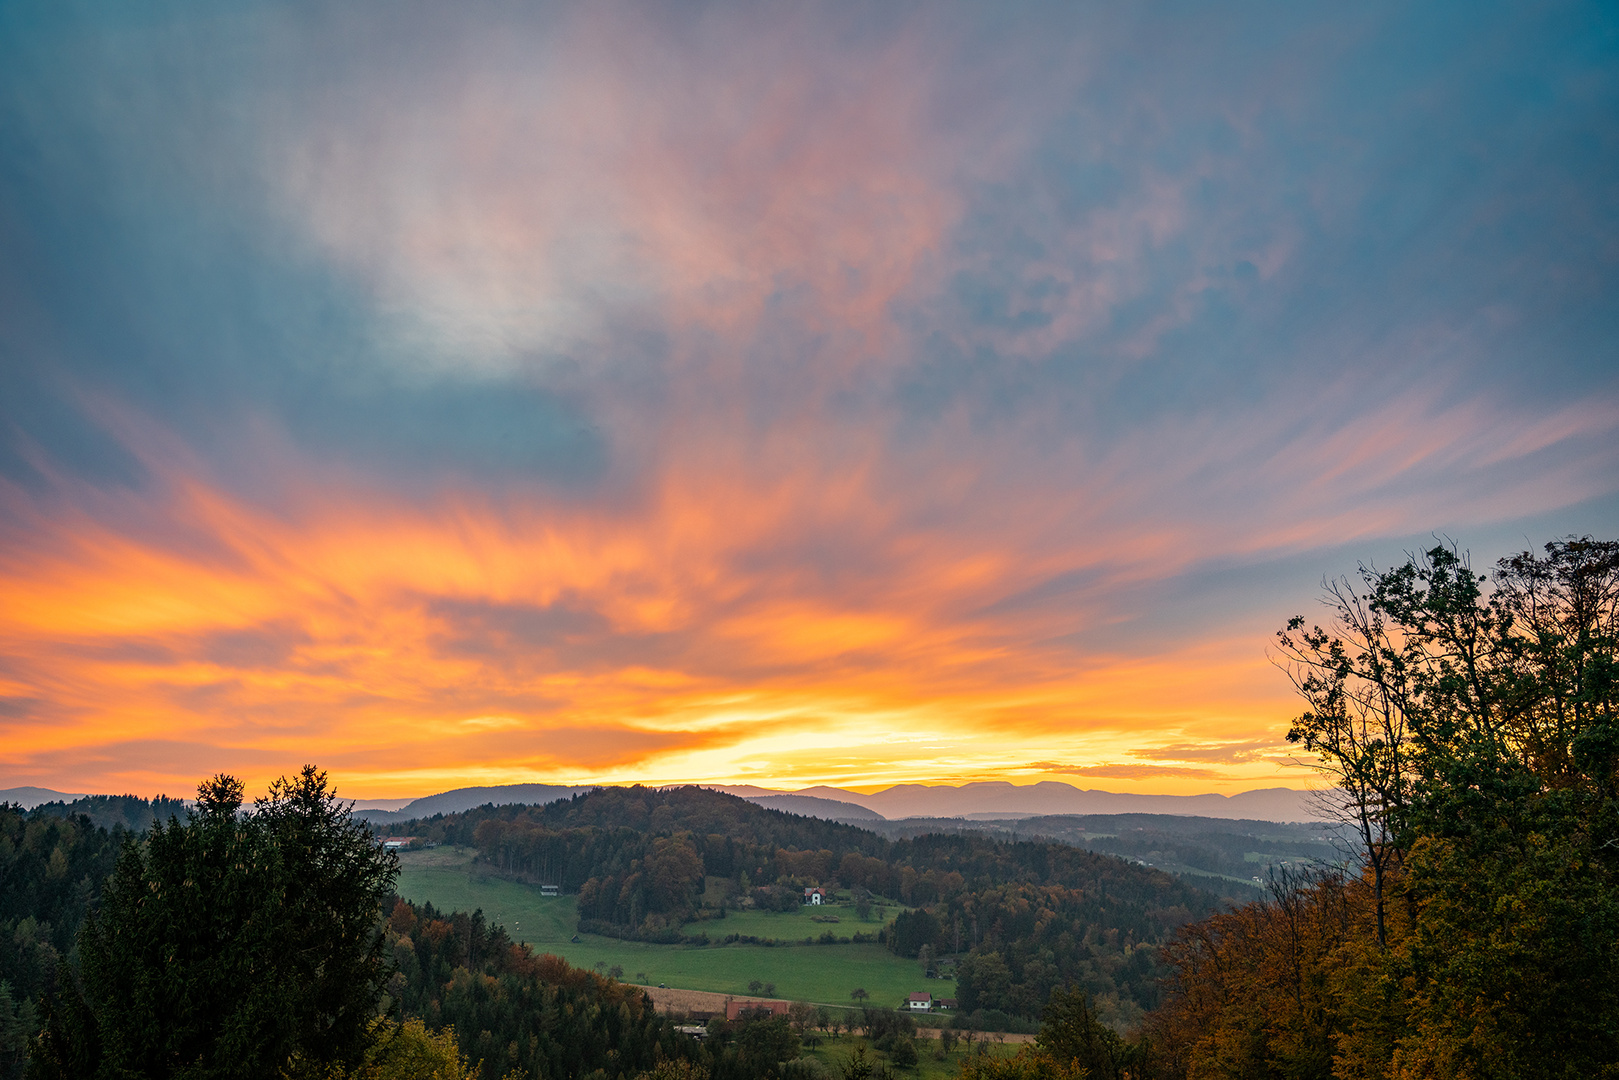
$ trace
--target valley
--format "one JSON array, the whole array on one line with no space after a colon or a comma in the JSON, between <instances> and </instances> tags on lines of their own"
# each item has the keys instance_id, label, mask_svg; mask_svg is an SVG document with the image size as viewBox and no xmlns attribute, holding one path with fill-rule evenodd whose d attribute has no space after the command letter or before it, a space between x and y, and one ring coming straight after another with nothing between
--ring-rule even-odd
<instances>
[{"instance_id":1,"label":"valley","mask_svg":"<svg viewBox=\"0 0 1619 1080\"><path fill-rule=\"evenodd\" d=\"M873 934L902 909L896 905L874 906L870 921L861 921L851 908L729 912L725 918L686 924L690 932L705 931L715 940L732 933L780 941L784 944L665 945L577 933L577 897L545 897L538 887L495 877L476 864L472 848L443 847L401 853L398 893L412 902L430 904L442 911L482 911L489 922L504 926L514 940L529 944L535 951L559 955L575 967L606 971L622 967L622 979L647 985L747 996L751 981L774 984L777 998L852 1008L851 990L865 988L873 1004L897 1006L913 991L927 991L940 998L953 995L953 983L946 979L925 979L917 961L900 957L878 943L802 945L802 939L831 929L846 937L859 930ZM835 925L812 921L835 913L841 920Z\"/></svg>"}]
</instances>

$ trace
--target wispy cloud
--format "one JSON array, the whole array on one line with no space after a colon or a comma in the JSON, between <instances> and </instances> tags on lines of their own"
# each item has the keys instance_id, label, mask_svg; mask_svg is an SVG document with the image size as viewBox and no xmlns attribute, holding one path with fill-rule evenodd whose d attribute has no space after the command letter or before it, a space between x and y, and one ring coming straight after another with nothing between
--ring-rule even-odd
<instances>
[{"instance_id":1,"label":"wispy cloud","mask_svg":"<svg viewBox=\"0 0 1619 1080\"><path fill-rule=\"evenodd\" d=\"M1204 761L1213 763L1230 764L1266 759L1276 753L1285 744L1276 737L1238 742L1207 744L1202 745L1185 743L1173 744L1133 751L1135 756L1160 761Z\"/></svg>"},{"instance_id":2,"label":"wispy cloud","mask_svg":"<svg viewBox=\"0 0 1619 1080\"><path fill-rule=\"evenodd\" d=\"M1136 780L1166 777L1208 779L1218 777L1218 773L1210 769L1148 764L1121 763L1084 766L1066 765L1054 762L1035 762L1029 767L1042 773L1108 779Z\"/></svg>"},{"instance_id":3,"label":"wispy cloud","mask_svg":"<svg viewBox=\"0 0 1619 1080\"><path fill-rule=\"evenodd\" d=\"M1288 772L1277 741L1294 706L1263 645L1324 576L1442 529L1480 545L1533 528L1613 530L1619 393L1613 370L1617 150L1600 137L1619 103L1613 58L1573 10L1478 13L1465 5L1324 11L1029 8L564 4L531 10L359 2L210 13L167 6L138 21L71 5L14 5L0 18L0 516L0 769L53 786L168 786L225 766L274 772L311 750L370 782L424 791L453 776L868 782L1050 772L1167 790L1273 784Z\"/></svg>"}]
</instances>

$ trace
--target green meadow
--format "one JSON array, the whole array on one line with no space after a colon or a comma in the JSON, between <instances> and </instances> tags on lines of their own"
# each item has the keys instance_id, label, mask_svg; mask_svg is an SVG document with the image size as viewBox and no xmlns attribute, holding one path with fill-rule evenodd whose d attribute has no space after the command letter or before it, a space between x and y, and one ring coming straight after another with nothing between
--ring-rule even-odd
<instances>
[{"instance_id":1,"label":"green meadow","mask_svg":"<svg viewBox=\"0 0 1619 1080\"><path fill-rule=\"evenodd\" d=\"M952 996L952 982L924 979L916 962L897 957L878 944L658 945L577 933L574 897L543 897L537 888L481 874L474 867L471 849L442 848L402 853L398 891L404 898L449 912L482 910L487 921L503 925L511 936L541 952L555 953L577 967L622 967L624 980L693 990L746 994L751 980L775 984L777 997L833 1005L850 1005L852 989L865 988L873 1004L898 1007L912 991L928 991L939 997ZM852 908L806 908L784 913L730 912L725 919L689 924L688 932L703 930L716 940L730 934L800 942L829 930L839 937L876 932L898 908L875 908L869 921L860 921ZM838 924L813 921L836 914Z\"/></svg>"},{"instance_id":2,"label":"green meadow","mask_svg":"<svg viewBox=\"0 0 1619 1080\"><path fill-rule=\"evenodd\" d=\"M1018 1043L997 1043L991 1036L981 1042L975 1042L971 1050L959 1043L948 1055L939 1055L940 1044L936 1040L920 1038L915 1041L919 1054L918 1064L907 1074L915 1080L952 1080L959 1075L962 1062L970 1054L982 1054L999 1058L1011 1057L1017 1052ZM828 1074L835 1077L843 1074L843 1067L849 1060L856 1046L865 1045L869 1061L882 1061L887 1057L877 1051L863 1037L845 1036L834 1041L823 1036L817 1047L806 1047L803 1056L816 1059L824 1065Z\"/></svg>"}]
</instances>

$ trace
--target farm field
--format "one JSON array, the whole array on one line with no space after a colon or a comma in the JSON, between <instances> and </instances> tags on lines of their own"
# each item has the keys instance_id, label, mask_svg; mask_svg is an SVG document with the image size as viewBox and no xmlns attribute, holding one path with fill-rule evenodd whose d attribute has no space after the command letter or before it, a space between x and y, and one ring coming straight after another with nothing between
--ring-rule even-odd
<instances>
[{"instance_id":1,"label":"farm field","mask_svg":"<svg viewBox=\"0 0 1619 1080\"><path fill-rule=\"evenodd\" d=\"M624 980L721 993L747 994L750 980L776 984L776 997L832 1005L851 1005L850 993L856 986L869 991L871 1004L898 1006L910 992L926 990L941 998L954 994L951 981L923 979L915 961L901 959L877 944L767 946L742 944L703 946L658 945L583 934L573 943L577 919L574 897L542 897L537 888L474 873L469 849L440 848L400 854L399 893L410 901L430 903L442 911L481 909L489 922L503 924L511 936L541 952L555 953L578 967L622 967ZM840 936L850 936L857 928L873 934L881 925L876 911L869 923L859 921L849 908L850 919L834 924L814 923L806 910L783 913L745 912L698 925L716 939L732 932L764 938L798 939L830 929Z\"/></svg>"},{"instance_id":2,"label":"farm field","mask_svg":"<svg viewBox=\"0 0 1619 1080\"><path fill-rule=\"evenodd\" d=\"M962 1062L969 1052L960 1044L941 1061L937 1058L938 1044L934 1039L917 1039L917 1047L920 1052L918 1065L908 1073L917 1080L948 1080L959 1075ZM886 1056L879 1053L862 1037L846 1036L834 1041L823 1037L820 1045L812 1049L806 1046L802 1056L818 1060L832 1077L843 1075L842 1066L848 1061L856 1046L866 1045L868 1060L875 1062L884 1060ZM1019 1047L1018 1041L997 1042L995 1036L989 1036L980 1043L976 1041L971 1051L1001 1058L1014 1056Z\"/></svg>"},{"instance_id":3,"label":"farm field","mask_svg":"<svg viewBox=\"0 0 1619 1080\"><path fill-rule=\"evenodd\" d=\"M807 905L789 912L743 911L728 910L724 919L699 921L686 924L685 931L689 934L704 932L716 939L732 934L801 942L806 937L817 937L828 931L839 937L851 937L856 933L874 935L903 909L897 906L874 906L868 920L862 921L852 906L833 905L822 907ZM816 922L815 916L825 919L835 917L837 922Z\"/></svg>"}]
</instances>

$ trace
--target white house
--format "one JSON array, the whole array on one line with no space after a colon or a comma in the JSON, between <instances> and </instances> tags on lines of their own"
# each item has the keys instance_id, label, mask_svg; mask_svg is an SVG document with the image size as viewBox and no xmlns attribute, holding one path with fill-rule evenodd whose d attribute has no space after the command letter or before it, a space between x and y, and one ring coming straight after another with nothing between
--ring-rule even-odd
<instances>
[{"instance_id":1,"label":"white house","mask_svg":"<svg viewBox=\"0 0 1619 1080\"><path fill-rule=\"evenodd\" d=\"M816 887L804 889L804 903L812 905L822 905L827 894L823 888Z\"/></svg>"},{"instance_id":2,"label":"white house","mask_svg":"<svg viewBox=\"0 0 1619 1080\"><path fill-rule=\"evenodd\" d=\"M932 1009L933 1001L930 993L924 992L917 992L909 995L908 1004L909 1009L913 1011L928 1011Z\"/></svg>"}]
</instances>

